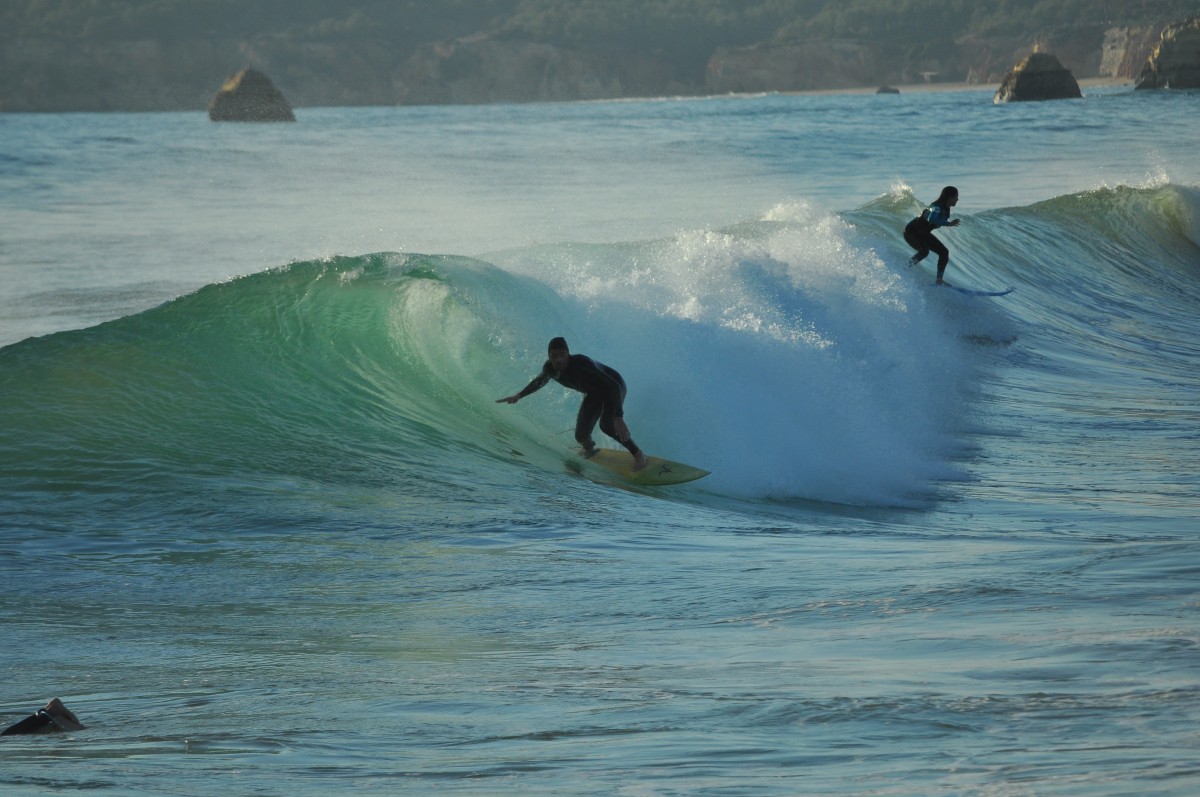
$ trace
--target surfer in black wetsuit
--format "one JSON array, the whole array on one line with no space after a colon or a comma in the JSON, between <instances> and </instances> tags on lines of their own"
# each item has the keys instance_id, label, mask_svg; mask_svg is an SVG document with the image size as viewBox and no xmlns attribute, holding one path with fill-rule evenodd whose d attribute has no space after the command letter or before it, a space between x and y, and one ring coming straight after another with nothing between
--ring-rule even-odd
<instances>
[{"instance_id":1,"label":"surfer in black wetsuit","mask_svg":"<svg viewBox=\"0 0 1200 797\"><path fill-rule=\"evenodd\" d=\"M497 403L515 404L521 399L541 389L552 379L566 387L585 393L578 412L575 435L585 457L593 455L596 450L592 432L598 420L602 431L622 444L634 457L633 471L639 471L646 466L646 457L633 440L623 417L623 403L626 393L626 385L620 374L612 368L581 354L571 354L564 338L556 337L548 344L548 358L541 371L529 384L516 394L499 399Z\"/></svg>"},{"instance_id":2,"label":"surfer in black wetsuit","mask_svg":"<svg viewBox=\"0 0 1200 797\"><path fill-rule=\"evenodd\" d=\"M951 186L945 186L937 200L922 212L919 216L908 223L904 230L904 237L907 243L917 251L910 261L912 265L924 259L933 250L938 256L936 285L944 284L943 277L949 258L949 253L945 245L932 234L932 230L945 226L958 226L960 219L950 220L950 209L957 204L959 196L958 188Z\"/></svg>"}]
</instances>

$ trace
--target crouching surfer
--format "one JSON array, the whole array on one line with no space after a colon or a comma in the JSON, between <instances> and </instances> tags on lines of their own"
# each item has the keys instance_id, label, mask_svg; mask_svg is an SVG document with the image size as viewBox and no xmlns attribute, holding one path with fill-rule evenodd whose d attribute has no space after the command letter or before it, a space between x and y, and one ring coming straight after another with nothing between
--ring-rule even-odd
<instances>
[{"instance_id":1,"label":"crouching surfer","mask_svg":"<svg viewBox=\"0 0 1200 797\"><path fill-rule=\"evenodd\" d=\"M541 389L552 379L565 387L584 393L577 417L575 438L582 448L583 457L595 454L596 446L591 433L598 422L602 431L622 444L634 458L633 472L639 471L646 466L646 457L633 440L623 417L623 403L626 393L626 383L616 370L582 354L571 354L564 337L555 337L548 344L548 358L540 374L518 393L497 400L497 403L515 404L521 399Z\"/></svg>"},{"instance_id":2,"label":"crouching surfer","mask_svg":"<svg viewBox=\"0 0 1200 797\"><path fill-rule=\"evenodd\" d=\"M954 227L959 225L960 219L950 220L951 208L958 204L959 194L958 189L953 186L945 186L937 200L906 225L903 234L905 240L916 252L911 259L911 264L916 264L922 260L932 251L938 255L936 284L940 285L944 284L943 278L949 259L949 252L943 243L933 235L933 230L945 226Z\"/></svg>"}]
</instances>

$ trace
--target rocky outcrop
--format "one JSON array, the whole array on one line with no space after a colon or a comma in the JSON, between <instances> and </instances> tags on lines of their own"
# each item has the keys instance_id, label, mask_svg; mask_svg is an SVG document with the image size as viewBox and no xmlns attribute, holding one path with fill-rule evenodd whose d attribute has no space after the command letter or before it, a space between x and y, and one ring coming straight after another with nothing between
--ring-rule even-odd
<instances>
[{"instance_id":1,"label":"rocky outcrop","mask_svg":"<svg viewBox=\"0 0 1200 797\"><path fill-rule=\"evenodd\" d=\"M27 717L3 730L0 735L20 735L41 734L68 731L80 731L86 728L70 710L57 697L50 700L46 706Z\"/></svg>"},{"instance_id":2,"label":"rocky outcrop","mask_svg":"<svg viewBox=\"0 0 1200 797\"><path fill-rule=\"evenodd\" d=\"M282 94L265 74L253 69L244 69L228 79L210 102L208 110L211 121L269 122L295 122L295 117L291 107Z\"/></svg>"},{"instance_id":3,"label":"rocky outcrop","mask_svg":"<svg viewBox=\"0 0 1200 797\"><path fill-rule=\"evenodd\" d=\"M1057 57L1049 53L1036 52L1017 65L1004 79L994 96L994 103L1021 101L1039 101L1082 97L1078 83L1069 70L1062 66Z\"/></svg>"},{"instance_id":4,"label":"rocky outcrop","mask_svg":"<svg viewBox=\"0 0 1200 797\"><path fill-rule=\"evenodd\" d=\"M1146 62L1135 84L1135 89L1154 89L1158 88L1187 89L1200 88L1200 17L1195 17L1170 25L1162 32L1161 39Z\"/></svg>"}]
</instances>

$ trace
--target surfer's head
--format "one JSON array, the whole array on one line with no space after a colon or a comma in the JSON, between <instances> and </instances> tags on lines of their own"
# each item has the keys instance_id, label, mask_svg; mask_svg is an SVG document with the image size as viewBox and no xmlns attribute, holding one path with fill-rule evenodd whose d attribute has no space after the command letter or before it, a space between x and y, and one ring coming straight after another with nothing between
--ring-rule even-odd
<instances>
[{"instance_id":1,"label":"surfer's head","mask_svg":"<svg viewBox=\"0 0 1200 797\"><path fill-rule=\"evenodd\" d=\"M550 362L555 369L560 372L564 371L570 362L570 354L567 342L564 337L555 337L548 343L548 357Z\"/></svg>"},{"instance_id":2,"label":"surfer's head","mask_svg":"<svg viewBox=\"0 0 1200 797\"><path fill-rule=\"evenodd\" d=\"M954 186L945 186L942 190L936 202L936 203L951 206L957 203L959 196L959 190Z\"/></svg>"}]
</instances>

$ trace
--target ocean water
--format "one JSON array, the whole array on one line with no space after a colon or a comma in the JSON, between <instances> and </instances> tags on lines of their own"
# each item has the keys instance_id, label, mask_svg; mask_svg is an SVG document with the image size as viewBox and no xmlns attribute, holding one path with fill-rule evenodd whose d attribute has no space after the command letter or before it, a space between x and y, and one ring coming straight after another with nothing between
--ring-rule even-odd
<instances>
[{"instance_id":1,"label":"ocean water","mask_svg":"<svg viewBox=\"0 0 1200 797\"><path fill-rule=\"evenodd\" d=\"M57 695L88 725L79 733L0 739L0 791L7 795L405 794L422 795L1195 795L1200 789L1200 159L1196 94L1108 88L1074 101L992 106L990 92L748 97L480 107L299 109L297 125L212 125L202 113L0 116L0 723L15 722ZM571 454L576 395L553 384L515 406L495 404L536 374L551 336L620 369L629 385L626 419L644 449L713 471L692 485L638 490L590 477ZM932 286L932 264L910 266L900 230L947 183L961 188L960 227L939 232L953 253L947 279L970 288L1016 288L1005 298L976 298Z\"/></svg>"}]
</instances>

